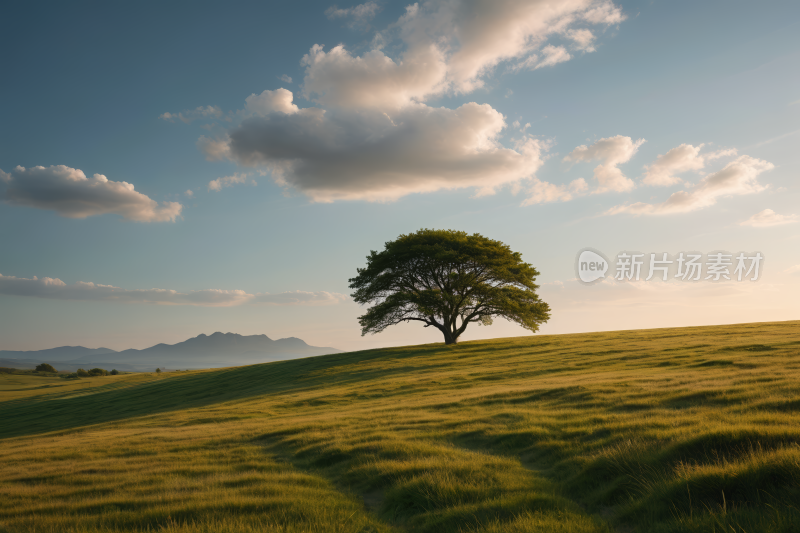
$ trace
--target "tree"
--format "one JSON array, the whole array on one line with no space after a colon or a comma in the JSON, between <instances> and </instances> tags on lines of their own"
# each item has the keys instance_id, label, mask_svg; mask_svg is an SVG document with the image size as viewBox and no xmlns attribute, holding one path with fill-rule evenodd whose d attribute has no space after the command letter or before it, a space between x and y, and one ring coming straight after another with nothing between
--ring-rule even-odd
<instances>
[{"instance_id":1,"label":"tree","mask_svg":"<svg viewBox=\"0 0 800 533\"><path fill-rule=\"evenodd\" d=\"M89 377L89 373L85 370L80 368L78 369L77 369L76 373L78 377Z\"/></svg>"},{"instance_id":2,"label":"tree","mask_svg":"<svg viewBox=\"0 0 800 533\"><path fill-rule=\"evenodd\" d=\"M120 372L115 369L112 369L110 372L111 375L118 375L119 373Z\"/></svg>"},{"instance_id":3,"label":"tree","mask_svg":"<svg viewBox=\"0 0 800 533\"><path fill-rule=\"evenodd\" d=\"M470 322L490 326L494 317L506 318L533 332L550 317L548 304L540 300L535 291L539 287L534 282L539 273L533 266L522 261L520 254L501 242L459 231L424 229L412 234L402 235L394 241L387 242L382 252L371 251L365 268L357 268L358 276L349 280L353 299L360 304L374 304L359 319L363 335L380 332L389 326L405 322L417 321L441 330L446 344L455 344Z\"/></svg>"},{"instance_id":4,"label":"tree","mask_svg":"<svg viewBox=\"0 0 800 533\"><path fill-rule=\"evenodd\" d=\"M155 371L155 372L160 374L161 372L161 370L158 366Z\"/></svg>"},{"instance_id":5,"label":"tree","mask_svg":"<svg viewBox=\"0 0 800 533\"><path fill-rule=\"evenodd\" d=\"M35 367L35 371L40 372L45 372L56 373L57 371L52 365L45 363L41 363L43 364L40 364Z\"/></svg>"},{"instance_id":6,"label":"tree","mask_svg":"<svg viewBox=\"0 0 800 533\"><path fill-rule=\"evenodd\" d=\"M95 377L96 376L104 376L108 375L108 371L104 369L100 368L95 368L88 371L89 376Z\"/></svg>"}]
</instances>

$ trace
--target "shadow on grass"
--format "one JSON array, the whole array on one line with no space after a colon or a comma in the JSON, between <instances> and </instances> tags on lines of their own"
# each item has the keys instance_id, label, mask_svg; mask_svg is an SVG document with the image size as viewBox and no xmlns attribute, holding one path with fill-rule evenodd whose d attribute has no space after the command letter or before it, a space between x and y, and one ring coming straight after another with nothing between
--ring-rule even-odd
<instances>
[{"instance_id":1,"label":"shadow on grass","mask_svg":"<svg viewBox=\"0 0 800 533\"><path fill-rule=\"evenodd\" d=\"M425 358L451 351L450 347L434 344L427 345L335 354L182 375L171 375L149 382L61 399L39 396L0 403L0 439L65 430L101 423L242 399L249 397L319 389L320 385L359 383L385 376L395 371L398 361L413 358L420 358L412 368L403 363L406 371L423 372L441 364L425 364ZM359 364L378 360L386 364L359 369Z\"/></svg>"}]
</instances>

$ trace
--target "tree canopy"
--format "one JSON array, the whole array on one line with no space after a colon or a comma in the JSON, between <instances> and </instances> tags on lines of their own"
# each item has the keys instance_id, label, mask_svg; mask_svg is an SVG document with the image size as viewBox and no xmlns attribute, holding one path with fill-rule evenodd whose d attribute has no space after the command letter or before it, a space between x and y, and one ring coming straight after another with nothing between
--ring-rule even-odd
<instances>
[{"instance_id":1,"label":"tree canopy","mask_svg":"<svg viewBox=\"0 0 800 533\"><path fill-rule=\"evenodd\" d=\"M404 235L386 243L382 252L371 251L365 268L357 268L358 276L349 280L353 299L360 304L373 304L359 319L363 335L381 332L389 326L405 322L417 321L441 330L446 344L454 344L470 323L490 325L494 317L503 317L533 332L549 319L551 309L535 292L538 287L534 282L539 273L533 266L522 261L521 254L513 251L504 243L475 234L471 235L461 231L424 229L412 234Z\"/></svg>"}]
</instances>

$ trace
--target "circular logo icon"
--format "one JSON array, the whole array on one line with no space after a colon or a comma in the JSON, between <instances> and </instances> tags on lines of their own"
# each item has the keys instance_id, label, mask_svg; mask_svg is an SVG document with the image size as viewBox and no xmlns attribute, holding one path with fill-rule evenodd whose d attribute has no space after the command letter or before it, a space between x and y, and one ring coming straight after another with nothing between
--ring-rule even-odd
<instances>
[{"instance_id":1,"label":"circular logo icon","mask_svg":"<svg viewBox=\"0 0 800 533\"><path fill-rule=\"evenodd\" d=\"M609 261L602 253L594 249L586 248L579 253L575 264L577 277L581 282L589 284L593 283L604 278L609 268Z\"/></svg>"}]
</instances>

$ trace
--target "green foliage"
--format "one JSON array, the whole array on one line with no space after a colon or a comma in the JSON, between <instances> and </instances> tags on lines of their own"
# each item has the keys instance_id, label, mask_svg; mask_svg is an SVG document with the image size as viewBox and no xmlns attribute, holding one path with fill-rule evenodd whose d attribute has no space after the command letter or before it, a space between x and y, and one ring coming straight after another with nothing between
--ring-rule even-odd
<instances>
[{"instance_id":1,"label":"green foliage","mask_svg":"<svg viewBox=\"0 0 800 533\"><path fill-rule=\"evenodd\" d=\"M110 372L111 375L118 375L119 373L119 371L115 369L112 369Z\"/></svg>"},{"instance_id":2,"label":"green foliage","mask_svg":"<svg viewBox=\"0 0 800 533\"><path fill-rule=\"evenodd\" d=\"M76 373L78 377L88 377L91 375L86 370L79 368Z\"/></svg>"},{"instance_id":3,"label":"green foliage","mask_svg":"<svg viewBox=\"0 0 800 533\"><path fill-rule=\"evenodd\" d=\"M534 282L539 272L503 243L476 234L470 235L462 231L424 229L386 243L383 252L370 251L365 268L357 268L358 276L349 280L355 302L362 304L374 304L359 319L363 334L380 332L389 326L403 322L418 321L441 330L446 344L455 344L470 322L490 326L494 317L501 317L517 323L534 333L550 316L550 308L535 292L538 287Z\"/></svg>"},{"instance_id":4,"label":"green foliage","mask_svg":"<svg viewBox=\"0 0 800 533\"><path fill-rule=\"evenodd\" d=\"M52 365L45 363L43 363L36 366L35 369L38 372L45 372L56 373L57 371Z\"/></svg>"},{"instance_id":5,"label":"green foliage","mask_svg":"<svg viewBox=\"0 0 800 533\"><path fill-rule=\"evenodd\" d=\"M161 373L161 369L157 367L155 371L155 372L160 374Z\"/></svg>"},{"instance_id":6,"label":"green foliage","mask_svg":"<svg viewBox=\"0 0 800 533\"><path fill-rule=\"evenodd\" d=\"M16 369L7 367L0 367L0 374L11 374L15 373Z\"/></svg>"},{"instance_id":7,"label":"green foliage","mask_svg":"<svg viewBox=\"0 0 800 533\"><path fill-rule=\"evenodd\" d=\"M66 374L61 377L63 377L67 379L77 379L80 377L77 372L73 372L73 373Z\"/></svg>"},{"instance_id":8,"label":"green foliage","mask_svg":"<svg viewBox=\"0 0 800 533\"><path fill-rule=\"evenodd\" d=\"M100 368L95 368L88 371L89 376L94 377L100 376L104 376L108 375L108 371L104 369Z\"/></svg>"}]
</instances>

